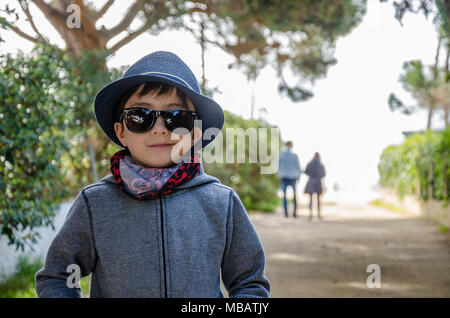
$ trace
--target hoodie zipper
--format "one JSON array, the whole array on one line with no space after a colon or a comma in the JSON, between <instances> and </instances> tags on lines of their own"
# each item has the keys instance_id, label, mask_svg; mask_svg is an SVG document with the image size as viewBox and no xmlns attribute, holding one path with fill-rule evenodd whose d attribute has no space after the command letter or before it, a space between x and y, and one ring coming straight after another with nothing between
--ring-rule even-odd
<instances>
[{"instance_id":1,"label":"hoodie zipper","mask_svg":"<svg viewBox=\"0 0 450 318\"><path fill-rule=\"evenodd\" d=\"M164 231L164 220L163 211L162 200L161 198L159 199L160 203L160 212L161 230L162 244L163 260L163 264L164 284L164 298L167 298L167 283L166 264L165 250Z\"/></svg>"}]
</instances>

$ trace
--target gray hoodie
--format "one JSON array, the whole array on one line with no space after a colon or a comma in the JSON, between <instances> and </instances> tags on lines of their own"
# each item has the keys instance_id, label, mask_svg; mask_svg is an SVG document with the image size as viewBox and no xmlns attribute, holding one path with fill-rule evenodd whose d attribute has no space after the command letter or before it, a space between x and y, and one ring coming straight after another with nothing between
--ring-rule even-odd
<instances>
[{"instance_id":1,"label":"gray hoodie","mask_svg":"<svg viewBox=\"0 0 450 318\"><path fill-rule=\"evenodd\" d=\"M201 165L200 174L179 187L176 192L155 200L135 200L120 190L111 174L96 183L85 187L76 198L61 229L54 239L48 251L44 267L35 274L36 290L39 297L81 297L80 288L68 288L67 280L72 271L67 272L67 267L73 263L79 266L82 278L92 272L90 297L168 297L183 298L206 297L223 297L220 287L220 274L230 297L269 297L270 284L264 273L265 261L264 251L242 203L233 189L220 183L218 179L205 173Z\"/></svg>"}]
</instances>

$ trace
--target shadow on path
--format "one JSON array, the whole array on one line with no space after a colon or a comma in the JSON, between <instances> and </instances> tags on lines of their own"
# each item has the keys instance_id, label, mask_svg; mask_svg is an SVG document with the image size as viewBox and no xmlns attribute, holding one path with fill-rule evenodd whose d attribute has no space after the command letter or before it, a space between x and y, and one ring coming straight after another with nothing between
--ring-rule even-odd
<instances>
[{"instance_id":1,"label":"shadow on path","mask_svg":"<svg viewBox=\"0 0 450 318\"><path fill-rule=\"evenodd\" d=\"M450 234L440 233L434 223L423 218L395 213L365 204L337 203L324 204L322 211L323 221L316 219L308 221L308 211L304 206L300 206L300 216L296 219L283 217L281 207L275 213L269 214L260 213L250 214L251 219L260 237L266 253L266 274L271 282L271 297L450 297ZM366 282L369 275L366 271L368 264L378 264L381 268L381 288L368 288Z\"/></svg>"}]
</instances>

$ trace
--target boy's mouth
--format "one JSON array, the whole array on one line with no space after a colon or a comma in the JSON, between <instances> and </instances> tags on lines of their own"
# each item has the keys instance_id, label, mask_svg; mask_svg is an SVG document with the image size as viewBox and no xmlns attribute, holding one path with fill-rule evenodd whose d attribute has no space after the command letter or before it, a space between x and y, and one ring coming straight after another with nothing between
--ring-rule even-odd
<instances>
[{"instance_id":1,"label":"boy's mouth","mask_svg":"<svg viewBox=\"0 0 450 318\"><path fill-rule=\"evenodd\" d=\"M175 144L164 143L160 143L158 144L150 145L149 147L161 149L164 148L168 148L174 145Z\"/></svg>"}]
</instances>

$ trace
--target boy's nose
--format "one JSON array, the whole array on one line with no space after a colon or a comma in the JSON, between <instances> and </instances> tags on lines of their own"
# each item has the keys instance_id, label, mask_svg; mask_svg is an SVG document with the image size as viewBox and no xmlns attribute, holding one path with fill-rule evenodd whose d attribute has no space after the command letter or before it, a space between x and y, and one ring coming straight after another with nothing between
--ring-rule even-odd
<instances>
[{"instance_id":1,"label":"boy's nose","mask_svg":"<svg viewBox=\"0 0 450 318\"><path fill-rule=\"evenodd\" d=\"M150 133L154 135L159 134L168 134L169 131L168 130L164 122L164 120L162 116L159 116L156 121L150 132Z\"/></svg>"},{"instance_id":2,"label":"boy's nose","mask_svg":"<svg viewBox=\"0 0 450 318\"><path fill-rule=\"evenodd\" d=\"M156 121L150 132L152 134L166 134L169 132L165 125L164 120L162 116L159 116L156 120Z\"/></svg>"}]
</instances>

